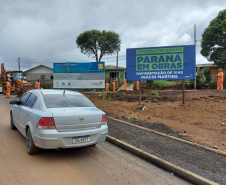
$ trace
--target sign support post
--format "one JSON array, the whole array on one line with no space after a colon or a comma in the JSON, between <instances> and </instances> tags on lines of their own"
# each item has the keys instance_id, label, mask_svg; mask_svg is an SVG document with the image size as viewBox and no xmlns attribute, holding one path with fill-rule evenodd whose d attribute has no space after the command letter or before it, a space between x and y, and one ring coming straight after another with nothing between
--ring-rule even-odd
<instances>
[{"instance_id":1,"label":"sign support post","mask_svg":"<svg viewBox=\"0 0 226 185\"><path fill-rule=\"evenodd\" d=\"M185 81L184 79L182 83L183 85L183 92L182 90L183 98L183 104L185 104Z\"/></svg>"},{"instance_id":2,"label":"sign support post","mask_svg":"<svg viewBox=\"0 0 226 185\"><path fill-rule=\"evenodd\" d=\"M196 86L197 81L196 78L196 54L195 55L195 76L194 85L194 89L195 91L197 87ZM196 47L196 23L194 26L194 44ZM196 53L196 51L194 52Z\"/></svg>"},{"instance_id":3,"label":"sign support post","mask_svg":"<svg viewBox=\"0 0 226 185\"><path fill-rule=\"evenodd\" d=\"M139 82L139 105L141 105L141 79Z\"/></svg>"},{"instance_id":4,"label":"sign support post","mask_svg":"<svg viewBox=\"0 0 226 185\"><path fill-rule=\"evenodd\" d=\"M105 99L105 89L103 89L103 102Z\"/></svg>"}]
</instances>

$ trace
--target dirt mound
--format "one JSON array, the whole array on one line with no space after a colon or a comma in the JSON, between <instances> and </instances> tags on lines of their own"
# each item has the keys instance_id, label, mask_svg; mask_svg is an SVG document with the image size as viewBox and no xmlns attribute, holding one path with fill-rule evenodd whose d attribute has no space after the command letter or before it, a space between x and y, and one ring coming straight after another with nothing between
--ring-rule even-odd
<instances>
[{"instance_id":1,"label":"dirt mound","mask_svg":"<svg viewBox=\"0 0 226 185\"><path fill-rule=\"evenodd\" d=\"M162 91L142 90L141 100L147 102L169 102L180 101L182 98L182 93L179 91ZM122 91L112 94L107 94L106 99L113 101L122 101L133 102L137 102L139 99L139 92L137 91Z\"/></svg>"}]
</instances>

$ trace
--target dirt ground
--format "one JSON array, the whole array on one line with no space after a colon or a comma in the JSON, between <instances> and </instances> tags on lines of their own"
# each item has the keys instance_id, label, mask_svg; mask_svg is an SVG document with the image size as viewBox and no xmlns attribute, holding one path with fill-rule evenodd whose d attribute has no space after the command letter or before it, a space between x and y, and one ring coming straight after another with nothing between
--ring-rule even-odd
<instances>
[{"instance_id":1,"label":"dirt ground","mask_svg":"<svg viewBox=\"0 0 226 185\"><path fill-rule=\"evenodd\" d=\"M6 99L4 95L0 95L0 147L0 185L83 185L124 185L126 184L135 185L139 184L146 185L150 184L150 182L154 185L163 185L167 184L171 185L178 184L190 184L179 178L119 148L107 142L98 143L97 146L70 149L66 149L58 152L55 150L42 150L40 154L30 156L26 151L26 144L25 139L19 131L10 129L10 118L9 114L11 105L8 104L10 100L15 100L16 96L11 96L11 99Z\"/></svg>"},{"instance_id":2,"label":"dirt ground","mask_svg":"<svg viewBox=\"0 0 226 185\"><path fill-rule=\"evenodd\" d=\"M146 104L146 110L136 110L139 105L139 100L138 91L122 91L115 93L109 93L106 95L104 101L102 94L86 94L97 107L108 113L111 113L118 118L133 119L141 120L146 122L155 123L162 123L168 126L175 131L179 132L188 138L199 143L202 143L215 148L226 152L226 116L225 112L226 108L226 91L217 92L216 90L200 90L194 91L192 90L186 91L185 98L185 104L182 104L182 92L169 90L152 91L148 89L144 89L142 92L142 100L141 104Z\"/></svg>"}]
</instances>

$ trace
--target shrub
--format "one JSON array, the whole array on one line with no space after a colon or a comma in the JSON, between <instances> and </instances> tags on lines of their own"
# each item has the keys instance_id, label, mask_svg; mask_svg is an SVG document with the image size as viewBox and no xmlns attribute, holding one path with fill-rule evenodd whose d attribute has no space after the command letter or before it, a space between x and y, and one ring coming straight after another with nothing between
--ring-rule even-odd
<instances>
[{"instance_id":1,"label":"shrub","mask_svg":"<svg viewBox=\"0 0 226 185\"><path fill-rule=\"evenodd\" d=\"M211 80L211 72L209 68L207 67L205 67L202 71L205 79L205 83L209 83Z\"/></svg>"},{"instance_id":2,"label":"shrub","mask_svg":"<svg viewBox=\"0 0 226 185\"><path fill-rule=\"evenodd\" d=\"M40 86L44 89L52 89L52 85L50 84L44 84Z\"/></svg>"},{"instance_id":3,"label":"shrub","mask_svg":"<svg viewBox=\"0 0 226 185\"><path fill-rule=\"evenodd\" d=\"M155 81L147 81L146 83L148 87L152 87L153 86L153 82Z\"/></svg>"},{"instance_id":4,"label":"shrub","mask_svg":"<svg viewBox=\"0 0 226 185\"><path fill-rule=\"evenodd\" d=\"M116 95L116 97L120 97L122 94L119 92L117 92Z\"/></svg>"},{"instance_id":5,"label":"shrub","mask_svg":"<svg viewBox=\"0 0 226 185\"><path fill-rule=\"evenodd\" d=\"M151 91L150 94L155 96L155 98L159 99L160 97L159 93L156 91Z\"/></svg>"},{"instance_id":6,"label":"shrub","mask_svg":"<svg viewBox=\"0 0 226 185\"><path fill-rule=\"evenodd\" d=\"M199 71L196 76L196 85L197 89L198 89L202 88L205 83L205 80L204 75L202 71Z\"/></svg>"},{"instance_id":7,"label":"shrub","mask_svg":"<svg viewBox=\"0 0 226 185\"><path fill-rule=\"evenodd\" d=\"M160 80L157 80L153 81L148 81L148 83L146 83L150 86L148 87L154 87L165 88L176 84L176 82L174 81Z\"/></svg>"}]
</instances>

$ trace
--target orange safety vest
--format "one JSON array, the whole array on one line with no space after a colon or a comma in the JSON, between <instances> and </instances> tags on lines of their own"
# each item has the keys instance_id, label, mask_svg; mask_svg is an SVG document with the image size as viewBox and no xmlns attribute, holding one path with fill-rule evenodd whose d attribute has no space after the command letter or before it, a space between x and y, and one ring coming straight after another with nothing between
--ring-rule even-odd
<instances>
[{"instance_id":1,"label":"orange safety vest","mask_svg":"<svg viewBox=\"0 0 226 185\"><path fill-rule=\"evenodd\" d=\"M10 98L11 89L11 85L10 82L6 82L6 89L7 87L6 94L6 98Z\"/></svg>"},{"instance_id":2,"label":"orange safety vest","mask_svg":"<svg viewBox=\"0 0 226 185\"><path fill-rule=\"evenodd\" d=\"M116 91L116 83L114 82L112 83L113 87L113 91Z\"/></svg>"},{"instance_id":3,"label":"orange safety vest","mask_svg":"<svg viewBox=\"0 0 226 185\"><path fill-rule=\"evenodd\" d=\"M124 80L124 90L127 90L127 82L128 81Z\"/></svg>"},{"instance_id":4,"label":"orange safety vest","mask_svg":"<svg viewBox=\"0 0 226 185\"><path fill-rule=\"evenodd\" d=\"M38 89L40 89L40 82L36 82L35 84L35 88Z\"/></svg>"},{"instance_id":5,"label":"orange safety vest","mask_svg":"<svg viewBox=\"0 0 226 185\"><path fill-rule=\"evenodd\" d=\"M106 83L106 90L109 91L109 83Z\"/></svg>"},{"instance_id":6,"label":"orange safety vest","mask_svg":"<svg viewBox=\"0 0 226 185\"><path fill-rule=\"evenodd\" d=\"M217 88L218 87L223 87L223 72L219 72L217 76L218 78Z\"/></svg>"},{"instance_id":7,"label":"orange safety vest","mask_svg":"<svg viewBox=\"0 0 226 185\"><path fill-rule=\"evenodd\" d=\"M139 81L137 81L137 87L136 87L138 91L139 89Z\"/></svg>"}]
</instances>

